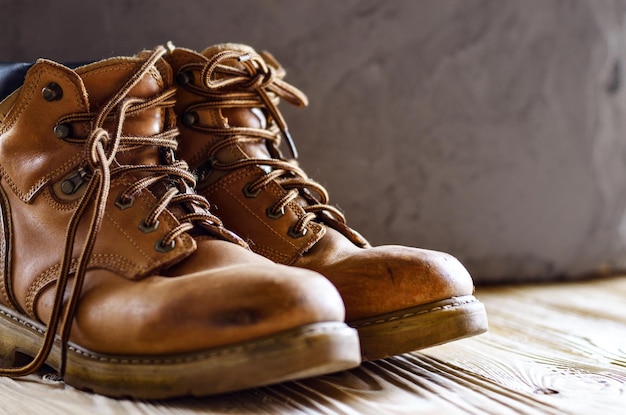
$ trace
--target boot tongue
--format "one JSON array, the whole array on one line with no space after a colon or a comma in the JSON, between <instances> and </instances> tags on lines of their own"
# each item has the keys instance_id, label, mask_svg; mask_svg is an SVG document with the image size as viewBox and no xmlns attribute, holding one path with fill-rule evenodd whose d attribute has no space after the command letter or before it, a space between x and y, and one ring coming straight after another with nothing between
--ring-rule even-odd
<instances>
[{"instance_id":1,"label":"boot tongue","mask_svg":"<svg viewBox=\"0 0 626 415\"><path fill-rule=\"evenodd\" d=\"M232 43L221 43L223 44L218 44L207 47L204 51L201 52L202 55L208 58L210 58L214 55L220 52L228 50L241 52L244 53L257 53L253 48L249 46L244 44Z\"/></svg>"},{"instance_id":2,"label":"boot tongue","mask_svg":"<svg viewBox=\"0 0 626 415\"><path fill-rule=\"evenodd\" d=\"M140 53L137 58L114 58L75 69L77 73L81 77L89 99L90 111L96 113L115 95L136 72L143 63ZM128 136L147 137L163 132L174 120L173 109L168 109L156 107L142 110L135 114L125 116L122 128L122 135ZM136 85L132 87L124 99L141 98L147 99L154 98L172 84L172 71L168 64L160 60ZM121 165L163 165L160 147L144 145L129 151L117 152L115 159ZM157 197L162 196L168 189L168 184L161 181L150 186L150 191ZM111 120L106 121L103 127L109 131L113 131L117 118L117 109L113 109ZM183 212L181 207L170 206L170 211L179 216L188 212ZM136 172L132 174L135 180L152 174L148 172L142 173Z\"/></svg>"},{"instance_id":3,"label":"boot tongue","mask_svg":"<svg viewBox=\"0 0 626 415\"><path fill-rule=\"evenodd\" d=\"M114 58L84 66L76 69L76 73L81 77L89 99L90 111L96 113L116 94L133 75L142 63L141 58ZM161 108L152 108L133 115L127 115L124 120L122 134L130 136L152 136L163 131L165 120L165 111ZM158 69L154 68L147 74L129 91L127 98L150 98L162 92L171 79L171 72L164 63ZM119 153L116 158L120 164L160 164L160 156L158 148L145 146L132 151ZM107 121L103 127L111 132L114 127L114 121ZM115 108L111 115L116 118Z\"/></svg>"},{"instance_id":4,"label":"boot tongue","mask_svg":"<svg viewBox=\"0 0 626 415\"><path fill-rule=\"evenodd\" d=\"M263 109L260 107L236 108L220 108L220 113L218 117L211 117L214 119L219 119L222 124L218 127L241 127L259 129L267 129L267 120ZM239 158L249 158L268 159L272 158L266 143L249 143L238 147L243 151ZM225 43L212 46L206 49L201 53L205 58L210 59L216 54L227 50L245 53L256 53L254 49L246 45L231 43ZM222 63L241 69L245 68L240 63L233 59ZM233 153L229 153L231 158ZM235 161L232 159L226 161Z\"/></svg>"}]
</instances>

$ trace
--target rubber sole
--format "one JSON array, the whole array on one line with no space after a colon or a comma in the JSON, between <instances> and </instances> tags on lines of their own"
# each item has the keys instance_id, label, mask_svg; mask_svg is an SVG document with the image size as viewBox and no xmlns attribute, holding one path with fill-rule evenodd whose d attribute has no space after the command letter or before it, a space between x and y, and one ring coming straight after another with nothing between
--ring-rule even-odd
<instances>
[{"instance_id":1,"label":"rubber sole","mask_svg":"<svg viewBox=\"0 0 626 415\"><path fill-rule=\"evenodd\" d=\"M66 383L77 388L113 397L129 397L141 399L162 399L183 396L203 396L250 388L340 371L358 366L360 362L359 340L355 330L340 322L326 322L308 325L271 336L231 346L213 349L202 352L167 356L112 356L92 352L70 343L67 353L66 370L63 378ZM34 356L38 351L45 332L44 326L0 306L0 359L4 367L13 365L25 356ZM56 343L46 363L55 370L59 367L60 346Z\"/></svg>"},{"instance_id":2,"label":"rubber sole","mask_svg":"<svg viewBox=\"0 0 626 415\"><path fill-rule=\"evenodd\" d=\"M364 361L380 359L445 343L450 341L480 334L488 330L487 314L483 305L472 294L448 299L357 321L348 322L349 325L357 329L360 337L362 357Z\"/></svg>"}]
</instances>

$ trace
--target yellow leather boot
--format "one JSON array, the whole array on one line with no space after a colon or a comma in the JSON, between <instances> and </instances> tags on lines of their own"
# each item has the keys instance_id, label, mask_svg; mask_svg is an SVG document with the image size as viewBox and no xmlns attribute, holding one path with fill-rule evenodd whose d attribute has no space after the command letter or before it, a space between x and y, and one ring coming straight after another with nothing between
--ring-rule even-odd
<instances>
[{"instance_id":1,"label":"yellow leather boot","mask_svg":"<svg viewBox=\"0 0 626 415\"><path fill-rule=\"evenodd\" d=\"M343 213L329 204L326 190L308 177L295 160L296 152L285 121L277 106L279 98L301 107L307 104L306 96L283 80L284 70L268 52L259 54L246 45L224 44L211 47L201 53L185 49L176 49L165 57L174 69L177 86L175 109L179 120L179 157L187 162L198 178L197 191L208 198L225 225L247 240L253 250L278 263L314 270L326 276L338 289L345 303L347 323L358 329L364 359L376 359L431 346L484 332L488 328L484 306L473 296L473 282L465 268L453 257L445 253L401 246L372 246L359 234L347 226ZM279 149L280 141L286 139L294 157L285 158Z\"/></svg>"},{"instance_id":2,"label":"yellow leather boot","mask_svg":"<svg viewBox=\"0 0 626 415\"><path fill-rule=\"evenodd\" d=\"M59 371L68 384L107 395L152 398L213 394L341 370L361 363L357 331L345 325L342 299L329 281L315 272L276 264L252 252L209 211L206 199L191 190L196 183L186 164L173 156L177 146L171 68L162 58L167 49L160 47L135 57L113 58L72 69L48 60L39 60L29 68L17 64L17 72L1 67L5 82L20 80L20 87L0 103L0 339L1 375L17 377L36 371L45 364Z\"/></svg>"}]
</instances>

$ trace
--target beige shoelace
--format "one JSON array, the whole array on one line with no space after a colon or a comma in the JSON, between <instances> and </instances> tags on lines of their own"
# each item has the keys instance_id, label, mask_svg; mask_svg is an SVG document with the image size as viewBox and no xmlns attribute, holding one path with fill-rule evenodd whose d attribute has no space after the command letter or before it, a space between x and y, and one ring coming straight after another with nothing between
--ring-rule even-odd
<instances>
[{"instance_id":1,"label":"beige shoelace","mask_svg":"<svg viewBox=\"0 0 626 415\"><path fill-rule=\"evenodd\" d=\"M161 212L175 204L183 205L188 213L178 217L179 224L168 232L161 241L162 248L166 250L173 247L176 237L195 228L196 224L215 236L245 246L245 242L222 226L222 222L208 211L209 205L206 199L190 191L195 185L195 178L189 171L185 162L172 159L169 165L118 165L115 158L118 153L129 152L144 146L155 146L173 152L177 147L177 129L171 129L150 137L135 137L121 135L125 117L152 108L172 107L175 90L171 89L151 99L127 97L130 91L154 66L167 51L164 47L157 47L128 81L97 113L72 114L59 121L65 123L92 120L94 127L87 140L76 140L76 142L85 145L87 150L86 168L89 177L86 189L70 222L66 236L65 253L56 283L53 307L42 345L37 355L26 366L11 368L0 368L0 375L14 377L27 375L37 370L44 364L52 349L57 333L60 338L62 352L60 374L65 370L67 347L74 314L78 305L87 268L102 222L110 189L111 177L129 173L142 173L143 177L128 188L118 200L122 203L129 202L134 196L158 182L165 181L171 186L160 198L145 221L146 226L153 226ZM88 213L89 205L93 202L93 209L90 215L88 231L82 250L77 262L72 261L72 254L78 227ZM64 303L63 298L72 274L74 278L69 299ZM115 127L109 132L102 127L106 120L114 120ZM72 273L73 262L77 265Z\"/></svg>"},{"instance_id":2,"label":"beige shoelace","mask_svg":"<svg viewBox=\"0 0 626 415\"><path fill-rule=\"evenodd\" d=\"M206 97L207 101L187 107L186 112L191 113L202 109L221 108L265 108L270 118L267 129L243 127L214 128L193 123L191 127L213 135L224 137L209 150L209 169L228 171L250 166L268 166L270 171L248 185L247 191L254 193L275 180L288 192L270 208L272 214L278 215L291 202L302 196L309 204L303 207L306 213L293 226L294 233L305 234L308 223L317 219L339 230L359 246L370 246L365 239L347 226L345 216L336 208L328 204L329 196L325 188L313 180L298 166L297 159L298 153L285 121L277 106L281 98L296 106L306 106L308 101L305 95L299 90L283 80L285 72L272 55L264 51L261 55L233 50L226 50L215 54L206 64L189 64L182 67L180 72L196 70L201 72L202 87L190 83L184 86L197 94ZM246 143L269 143L268 148L272 158L248 158L229 163L216 162L216 155L221 149ZM283 157L279 149L281 137L286 140L293 158L288 160ZM224 63L230 60L239 62L243 69Z\"/></svg>"}]
</instances>

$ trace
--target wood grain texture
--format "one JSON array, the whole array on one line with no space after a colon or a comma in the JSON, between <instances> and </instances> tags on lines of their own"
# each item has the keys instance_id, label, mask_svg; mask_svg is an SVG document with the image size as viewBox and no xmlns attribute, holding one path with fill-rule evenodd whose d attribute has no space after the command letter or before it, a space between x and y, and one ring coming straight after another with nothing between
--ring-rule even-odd
<instances>
[{"instance_id":1,"label":"wood grain texture","mask_svg":"<svg viewBox=\"0 0 626 415\"><path fill-rule=\"evenodd\" d=\"M365 364L354 370L306 380L202 399L181 399L162 402L142 402L112 399L76 390L53 378L39 375L17 380L0 378L0 415L40 414L55 415L112 414L160 414L164 415L219 414L543 414L617 414L626 412L626 277L562 284L494 287L479 289L477 295L486 304L490 320L490 331L484 335L417 352Z\"/></svg>"}]
</instances>

